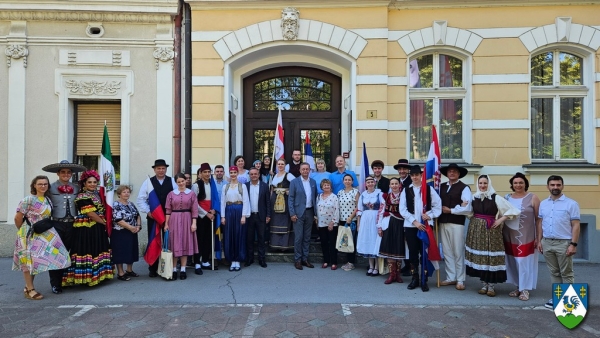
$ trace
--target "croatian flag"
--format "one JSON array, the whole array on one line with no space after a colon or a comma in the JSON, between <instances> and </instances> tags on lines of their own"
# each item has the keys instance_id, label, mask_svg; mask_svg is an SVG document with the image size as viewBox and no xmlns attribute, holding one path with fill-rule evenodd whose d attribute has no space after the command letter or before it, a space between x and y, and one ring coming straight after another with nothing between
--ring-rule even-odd
<instances>
[{"instance_id":1,"label":"croatian flag","mask_svg":"<svg viewBox=\"0 0 600 338\"><path fill-rule=\"evenodd\" d=\"M101 156L99 165L100 181L99 183L100 187L100 197L105 206L105 210L106 228L108 236L110 237L112 229L112 208L114 200L115 180L115 170L112 161L112 157L110 143L106 123L105 121L103 138L101 150Z\"/></svg>"},{"instance_id":2,"label":"croatian flag","mask_svg":"<svg viewBox=\"0 0 600 338\"><path fill-rule=\"evenodd\" d=\"M221 205L220 198L214 178L211 176L210 180L211 192L211 209L215 210L214 228L215 234L214 232L215 239L214 243L215 259L222 260L221 229L220 227L221 223Z\"/></svg>"},{"instance_id":3,"label":"croatian flag","mask_svg":"<svg viewBox=\"0 0 600 338\"><path fill-rule=\"evenodd\" d=\"M161 237L160 230L164 224L166 219L158 197L152 185L149 180L147 185L148 189L148 201L150 208L150 213L154 221L151 228L149 230L149 241L144 256L144 260L150 265L154 264L160 256L161 250Z\"/></svg>"},{"instance_id":4,"label":"croatian flag","mask_svg":"<svg viewBox=\"0 0 600 338\"><path fill-rule=\"evenodd\" d=\"M422 177L421 195L423 200L423 207L425 211L427 201L426 197L429 192L430 194L430 187L433 187L436 192L439 193L439 189L441 177L440 166L440 150L435 125L432 125L432 141L427 162L426 163ZM437 270L439 267L437 262L442 260L439 248L431 227L425 221L427 242L423 241L424 247L427 251L429 261L433 261L433 265Z\"/></svg>"},{"instance_id":5,"label":"croatian flag","mask_svg":"<svg viewBox=\"0 0 600 338\"><path fill-rule=\"evenodd\" d=\"M307 162L310 166L311 171L316 171L316 168L314 159L311 146L310 139L308 131L306 131L306 141L304 146L305 154L305 162Z\"/></svg>"},{"instance_id":6,"label":"croatian flag","mask_svg":"<svg viewBox=\"0 0 600 338\"><path fill-rule=\"evenodd\" d=\"M370 175L369 167L369 163L367 155L365 142L363 142L363 151L361 161L361 170L359 182L359 192L363 193L366 189L365 183L366 177Z\"/></svg>"}]
</instances>

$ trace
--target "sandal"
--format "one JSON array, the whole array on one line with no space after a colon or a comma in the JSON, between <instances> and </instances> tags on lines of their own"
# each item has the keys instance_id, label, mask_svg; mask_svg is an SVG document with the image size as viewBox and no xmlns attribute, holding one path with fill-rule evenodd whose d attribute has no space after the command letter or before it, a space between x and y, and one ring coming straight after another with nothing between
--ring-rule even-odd
<instances>
[{"instance_id":1,"label":"sandal","mask_svg":"<svg viewBox=\"0 0 600 338\"><path fill-rule=\"evenodd\" d=\"M522 291L518 298L519 300L524 301L528 301L529 299L529 292L527 290L523 290L525 291Z\"/></svg>"},{"instance_id":2,"label":"sandal","mask_svg":"<svg viewBox=\"0 0 600 338\"><path fill-rule=\"evenodd\" d=\"M522 293L517 289L515 290L510 292L509 295L511 297L520 297L518 296Z\"/></svg>"},{"instance_id":3,"label":"sandal","mask_svg":"<svg viewBox=\"0 0 600 338\"><path fill-rule=\"evenodd\" d=\"M139 274L138 274L133 271L126 271L125 274L126 275L130 277L139 277Z\"/></svg>"},{"instance_id":4,"label":"sandal","mask_svg":"<svg viewBox=\"0 0 600 338\"><path fill-rule=\"evenodd\" d=\"M122 281L129 281L130 279L130 278L127 273L126 273L122 275L118 275L117 278L118 279Z\"/></svg>"},{"instance_id":5,"label":"sandal","mask_svg":"<svg viewBox=\"0 0 600 338\"><path fill-rule=\"evenodd\" d=\"M496 295L496 291L495 293L494 286L492 285L488 285L487 296L491 297L495 297Z\"/></svg>"},{"instance_id":6,"label":"sandal","mask_svg":"<svg viewBox=\"0 0 600 338\"><path fill-rule=\"evenodd\" d=\"M479 294L483 295L487 294L488 290L488 284L486 283L484 283L482 287L478 292Z\"/></svg>"},{"instance_id":7,"label":"sandal","mask_svg":"<svg viewBox=\"0 0 600 338\"><path fill-rule=\"evenodd\" d=\"M371 276L378 276L379 274L379 273L378 269L373 269Z\"/></svg>"},{"instance_id":8,"label":"sandal","mask_svg":"<svg viewBox=\"0 0 600 338\"><path fill-rule=\"evenodd\" d=\"M25 296L27 299L34 300L40 300L44 298L43 296L34 289L26 289L25 287ZM33 290L34 294L32 297L30 293L31 293Z\"/></svg>"}]
</instances>

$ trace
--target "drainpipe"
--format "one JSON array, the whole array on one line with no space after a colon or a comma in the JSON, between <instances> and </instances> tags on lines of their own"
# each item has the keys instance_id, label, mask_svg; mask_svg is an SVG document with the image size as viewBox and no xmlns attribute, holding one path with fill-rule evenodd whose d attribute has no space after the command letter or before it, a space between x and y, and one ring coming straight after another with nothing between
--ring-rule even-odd
<instances>
[{"instance_id":1,"label":"drainpipe","mask_svg":"<svg viewBox=\"0 0 600 338\"><path fill-rule=\"evenodd\" d=\"M181 172L181 32L182 10L182 0L180 0L179 8L179 12L175 19L175 33L174 50L175 54L174 63L174 101L173 120L174 124L173 147L174 154L173 163L173 174Z\"/></svg>"},{"instance_id":2,"label":"drainpipe","mask_svg":"<svg viewBox=\"0 0 600 338\"><path fill-rule=\"evenodd\" d=\"M192 64L191 45L192 47L191 38L191 8L189 4L185 3L183 4L184 12L184 41L183 45L184 49L184 95L184 110L185 118L184 122L185 134L184 169L191 174L192 141L192 118L191 114L192 100ZM193 174L192 172L192 177L196 177Z\"/></svg>"}]
</instances>

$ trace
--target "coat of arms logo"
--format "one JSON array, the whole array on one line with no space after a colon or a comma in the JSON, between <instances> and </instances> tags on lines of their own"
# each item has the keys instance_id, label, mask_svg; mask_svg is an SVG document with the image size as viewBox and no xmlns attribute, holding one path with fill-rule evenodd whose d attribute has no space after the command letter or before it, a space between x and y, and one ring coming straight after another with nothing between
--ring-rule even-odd
<instances>
[{"instance_id":1,"label":"coat of arms logo","mask_svg":"<svg viewBox=\"0 0 600 338\"><path fill-rule=\"evenodd\" d=\"M561 284L555 283L553 286L553 301L554 313L558 320L562 324L567 328L572 329L579 325L582 322L586 315L588 306L588 284Z\"/></svg>"}]
</instances>

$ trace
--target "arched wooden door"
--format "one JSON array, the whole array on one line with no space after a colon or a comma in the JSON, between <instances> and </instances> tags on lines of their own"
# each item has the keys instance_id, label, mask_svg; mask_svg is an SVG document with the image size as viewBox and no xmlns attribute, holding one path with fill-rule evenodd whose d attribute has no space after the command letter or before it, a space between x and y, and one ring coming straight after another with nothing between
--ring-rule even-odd
<instances>
[{"instance_id":1,"label":"arched wooden door","mask_svg":"<svg viewBox=\"0 0 600 338\"><path fill-rule=\"evenodd\" d=\"M304 148L305 138L308 133L314 158L324 158L329 172L334 170L334 156L340 153L341 85L341 78L323 70L305 67L281 67L262 71L244 79L244 157L250 165L255 159L262 159L265 155L273 157L273 142L279 106L282 106L282 120L284 131L285 160L290 162L292 151L296 149L301 150L304 159Z\"/></svg>"}]
</instances>

